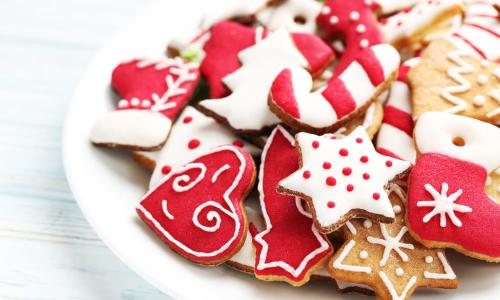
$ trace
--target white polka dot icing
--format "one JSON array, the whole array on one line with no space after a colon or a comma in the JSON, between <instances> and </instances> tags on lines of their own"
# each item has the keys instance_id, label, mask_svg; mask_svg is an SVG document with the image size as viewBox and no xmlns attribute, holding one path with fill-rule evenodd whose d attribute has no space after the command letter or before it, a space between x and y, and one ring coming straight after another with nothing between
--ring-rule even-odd
<instances>
[{"instance_id":1,"label":"white polka dot icing","mask_svg":"<svg viewBox=\"0 0 500 300\"><path fill-rule=\"evenodd\" d=\"M484 96L478 95L473 98L473 101L474 105L479 107L484 105L486 101L486 98Z\"/></svg>"},{"instance_id":2,"label":"white polka dot icing","mask_svg":"<svg viewBox=\"0 0 500 300\"><path fill-rule=\"evenodd\" d=\"M427 264L431 264L433 261L434 260L432 256L427 256L425 257L425 261Z\"/></svg>"},{"instance_id":3,"label":"white polka dot icing","mask_svg":"<svg viewBox=\"0 0 500 300\"><path fill-rule=\"evenodd\" d=\"M362 250L359 255L360 258L363 259L363 260L368 258L368 252L366 250Z\"/></svg>"},{"instance_id":4,"label":"white polka dot icing","mask_svg":"<svg viewBox=\"0 0 500 300\"><path fill-rule=\"evenodd\" d=\"M398 267L395 272L398 277L400 277L404 275L404 270L402 268Z\"/></svg>"},{"instance_id":5,"label":"white polka dot icing","mask_svg":"<svg viewBox=\"0 0 500 300\"><path fill-rule=\"evenodd\" d=\"M483 85L487 84L488 80L488 76L485 74L479 74L477 78L477 80L478 84Z\"/></svg>"},{"instance_id":6,"label":"white polka dot icing","mask_svg":"<svg viewBox=\"0 0 500 300\"><path fill-rule=\"evenodd\" d=\"M301 154L303 164L301 168L280 182L280 187L289 192L296 195L304 195L310 198L315 211L317 222L327 231L342 225L341 221L353 209L365 211L369 214L379 215L388 218L394 218L394 211L383 186L410 167L410 163L382 155L375 151L374 147L364 128L358 127L347 137L343 139L334 139L306 133L298 133L296 138Z\"/></svg>"},{"instance_id":7,"label":"white polka dot icing","mask_svg":"<svg viewBox=\"0 0 500 300\"><path fill-rule=\"evenodd\" d=\"M371 228L373 224L371 220L367 219L363 222L363 226L367 229L370 229Z\"/></svg>"}]
</instances>

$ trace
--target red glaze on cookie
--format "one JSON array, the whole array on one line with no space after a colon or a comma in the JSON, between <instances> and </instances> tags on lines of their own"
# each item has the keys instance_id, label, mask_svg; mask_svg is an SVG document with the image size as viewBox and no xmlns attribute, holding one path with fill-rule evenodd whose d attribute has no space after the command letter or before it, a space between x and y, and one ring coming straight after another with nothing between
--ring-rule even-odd
<instances>
[{"instance_id":1,"label":"red glaze on cookie","mask_svg":"<svg viewBox=\"0 0 500 300\"><path fill-rule=\"evenodd\" d=\"M200 74L197 66L177 58L158 61L148 60L134 60L123 63L116 67L112 74L112 86L122 98L118 103L118 109L96 123L91 134L91 141L98 145L129 147L139 149L152 149L161 146L167 138L172 121L185 106L193 94L200 79Z\"/></svg>"},{"instance_id":2,"label":"red glaze on cookie","mask_svg":"<svg viewBox=\"0 0 500 300\"><path fill-rule=\"evenodd\" d=\"M500 261L500 230L497 225L500 214L500 205L489 198L484 189L487 176L500 165L500 129L490 124L466 117L446 113L428 112L420 117L415 129L415 139L418 150L422 154L418 158L409 178L408 209L408 223L412 231L423 243L433 247L451 247L467 255L489 261Z\"/></svg>"},{"instance_id":3,"label":"red glaze on cookie","mask_svg":"<svg viewBox=\"0 0 500 300\"><path fill-rule=\"evenodd\" d=\"M415 163L416 154L413 139L413 132L414 124L412 116L410 88L407 83L407 74L411 67L418 63L419 58L413 58L402 64L399 69L398 79L391 85L390 96L384 108L384 113L383 122L377 136L377 152L397 158L406 160L412 163Z\"/></svg>"},{"instance_id":4,"label":"red glaze on cookie","mask_svg":"<svg viewBox=\"0 0 500 300\"><path fill-rule=\"evenodd\" d=\"M299 155L293 144L293 138L279 125L273 132L267 142L262 157L259 178L259 188L261 205L266 223L266 229L254 236L254 244L256 251L255 274L259 278L276 280L278 278L296 286L302 285L308 281L314 267L332 254L332 248L326 236L318 232L314 225L309 213L305 211L300 198L280 194L276 191L276 187L280 180L291 174L299 168L298 163Z\"/></svg>"},{"instance_id":5,"label":"red glaze on cookie","mask_svg":"<svg viewBox=\"0 0 500 300\"><path fill-rule=\"evenodd\" d=\"M282 71L275 80L271 89L270 105L272 110L288 125L296 129L320 133L331 132L339 127L341 123L347 120L361 109L365 109L383 90L387 88L390 82L395 79L395 75L399 66L399 54L392 46L384 44L371 47L359 52L357 57L338 77L334 78L326 85L313 92L311 90L313 85L311 76L302 68L289 68Z\"/></svg>"},{"instance_id":6,"label":"red glaze on cookie","mask_svg":"<svg viewBox=\"0 0 500 300\"><path fill-rule=\"evenodd\" d=\"M172 249L194 262L207 265L215 265L225 261L238 251L246 234L247 223L244 211L242 207L242 202L254 183L255 165L250 155L240 147L229 145L215 148L197 159L165 177L157 186L144 196L137 208L137 213Z\"/></svg>"},{"instance_id":7,"label":"red glaze on cookie","mask_svg":"<svg viewBox=\"0 0 500 300\"><path fill-rule=\"evenodd\" d=\"M340 38L344 40L346 47L341 58L336 67L334 77L340 75L357 57L360 52L364 49L377 44L383 43L383 37L381 33L375 16L372 10L373 2L364 0L352 0L348 1L342 0L329 0L325 2L322 12L317 18L318 26L324 30L327 39L336 39Z\"/></svg>"},{"instance_id":8,"label":"red glaze on cookie","mask_svg":"<svg viewBox=\"0 0 500 300\"><path fill-rule=\"evenodd\" d=\"M211 98L221 98L230 94L223 82L223 78L239 69L241 65L238 56L239 52L254 45L260 40L268 36L267 32L261 29L256 29L231 21L223 21L217 24L212 28L210 38L204 46L205 56L200 68L203 75L207 78L210 88L210 94ZM333 52L330 47L314 34L298 33L292 33L292 38L297 48L306 59L309 65L309 69L312 74L317 74L323 70L334 57Z\"/></svg>"}]
</instances>

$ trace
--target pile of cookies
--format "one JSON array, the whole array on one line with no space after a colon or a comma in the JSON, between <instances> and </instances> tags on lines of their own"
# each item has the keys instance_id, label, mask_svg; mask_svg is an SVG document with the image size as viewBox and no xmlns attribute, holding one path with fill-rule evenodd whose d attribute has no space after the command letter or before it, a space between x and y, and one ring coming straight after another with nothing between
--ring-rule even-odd
<instances>
[{"instance_id":1,"label":"pile of cookies","mask_svg":"<svg viewBox=\"0 0 500 300\"><path fill-rule=\"evenodd\" d=\"M444 252L449 247L465 255L489 262L500 262L500 155L500 34L499 6L487 0L277 0L232 0L225 10L208 14L195 32L186 32L171 40L164 59L134 58L115 67L110 83L121 99L115 110L97 122L90 135L95 146L130 150L134 159L152 171L150 189L135 207L139 216L171 249L195 263L212 267L223 263L267 281L283 281L299 287L314 278L334 281L339 291L356 291L375 295L381 299L408 299L417 287L453 289L459 282Z\"/></svg>"}]
</instances>

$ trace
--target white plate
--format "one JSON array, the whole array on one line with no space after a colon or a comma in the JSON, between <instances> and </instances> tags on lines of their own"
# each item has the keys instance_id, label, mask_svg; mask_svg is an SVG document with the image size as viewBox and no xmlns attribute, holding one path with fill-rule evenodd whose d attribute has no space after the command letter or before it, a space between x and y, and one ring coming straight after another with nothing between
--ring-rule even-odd
<instances>
[{"instance_id":1,"label":"white plate","mask_svg":"<svg viewBox=\"0 0 500 300\"><path fill-rule=\"evenodd\" d=\"M89 141L90 128L95 121L113 108L113 96L109 88L110 75L113 68L122 60L138 56L162 54L168 37L181 28L196 26L202 12L235 0L184 0L180 1L163 1L152 7L113 40L99 54L89 68L74 97L65 126L63 146L64 164L69 183L74 195L90 224L111 250L136 272L165 293L177 299L302 299L358 299L359 295L338 295L330 284L313 283L299 289L280 283L267 283L258 281L251 276L240 273L223 266L214 268L201 267L193 264L170 251L136 216L135 205L147 187L148 173L135 164L127 154L95 148ZM451 253L451 262L461 282L461 286L457 291L428 290L418 292L413 299L469 299L473 296L484 299L500 299L500 273L497 266L476 261Z\"/></svg>"}]
</instances>

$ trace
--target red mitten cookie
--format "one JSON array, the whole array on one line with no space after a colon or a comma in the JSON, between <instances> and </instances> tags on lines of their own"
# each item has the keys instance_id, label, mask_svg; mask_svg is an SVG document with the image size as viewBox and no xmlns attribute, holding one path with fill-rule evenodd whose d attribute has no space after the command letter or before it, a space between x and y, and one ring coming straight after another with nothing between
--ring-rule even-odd
<instances>
[{"instance_id":1,"label":"red mitten cookie","mask_svg":"<svg viewBox=\"0 0 500 300\"><path fill-rule=\"evenodd\" d=\"M137 208L137 213L172 249L190 260L200 264L209 265L216 265L225 261L237 252L244 241L247 230L247 222L243 207L243 201L253 185L255 177L255 165L250 155L241 148L236 146L222 146L212 150L195 160L165 177L159 184L144 196Z\"/></svg>"},{"instance_id":2,"label":"red mitten cookie","mask_svg":"<svg viewBox=\"0 0 500 300\"><path fill-rule=\"evenodd\" d=\"M415 128L415 138L417 149L420 154L410 175L409 182L408 212L407 217L412 234L427 247L451 247L469 256L493 262L500 262L500 229L497 225L500 214L500 205L489 198L485 191L486 176L500 166L500 129L490 124L473 119L444 113L428 112L420 117Z\"/></svg>"},{"instance_id":3,"label":"red mitten cookie","mask_svg":"<svg viewBox=\"0 0 500 300\"><path fill-rule=\"evenodd\" d=\"M332 80L326 85L311 93L312 79L308 72L299 67L289 68L284 69L273 82L269 102L270 109L286 124L297 130L310 132L318 134L333 132L367 109L370 104L385 90L389 88L391 83L396 77L400 59L398 52L390 45L383 44L368 48L358 53L358 57L337 77Z\"/></svg>"},{"instance_id":4,"label":"red mitten cookie","mask_svg":"<svg viewBox=\"0 0 500 300\"><path fill-rule=\"evenodd\" d=\"M324 233L335 231L350 219L363 216L384 222L393 222L394 213L386 192L384 188L389 182L404 172L410 167L410 163L382 155L375 151L374 147L366 132L362 127L359 127L344 139L333 139L300 132L296 137L296 143L301 155L301 168L280 182L278 188L282 192L301 197L308 201L317 227Z\"/></svg>"},{"instance_id":5,"label":"red mitten cookie","mask_svg":"<svg viewBox=\"0 0 500 300\"><path fill-rule=\"evenodd\" d=\"M317 37L309 34L298 34L292 35L282 29L270 34L264 39L264 31L256 40L262 40L255 45L239 52L238 57L242 64L240 68L222 79L229 89L233 92L225 98L204 100L199 103L200 110L226 124L238 133L253 135L258 135L275 124L279 123L279 119L269 110L267 103L268 95L274 78L285 68L298 67L306 68L314 74L326 67L333 57L333 51ZM229 55L220 58L214 65L233 63ZM223 43L230 43L226 39ZM207 50L207 59L209 59Z\"/></svg>"},{"instance_id":6,"label":"red mitten cookie","mask_svg":"<svg viewBox=\"0 0 500 300\"><path fill-rule=\"evenodd\" d=\"M134 150L154 150L160 148L168 137L172 121L183 108L192 96L200 78L198 67L179 58L160 61L136 60L120 64L112 73L112 86L122 98L118 103L117 110L109 114L94 125L91 134L91 140L95 145L114 148L124 148Z\"/></svg>"},{"instance_id":7,"label":"red mitten cookie","mask_svg":"<svg viewBox=\"0 0 500 300\"><path fill-rule=\"evenodd\" d=\"M384 110L384 115L383 122L377 137L377 151L383 154L414 163L416 158L416 153L413 138L413 132L414 124L412 116L411 101L411 96L409 87L407 81L407 74L410 69L419 62L419 58L414 58L405 62L400 66L398 78L392 85L390 91L390 96Z\"/></svg>"},{"instance_id":8,"label":"red mitten cookie","mask_svg":"<svg viewBox=\"0 0 500 300\"><path fill-rule=\"evenodd\" d=\"M283 280L295 286L299 286L306 283L315 269L320 269L333 252L327 237L319 233L313 223L310 214L306 212L300 198L278 194L276 187L280 180L297 170L299 155L293 144L293 139L283 128L278 126L272 133L267 142L262 155L259 178L259 189L263 214L266 221L266 229L254 236L254 245L256 250L255 274L259 279L268 280Z\"/></svg>"}]
</instances>

